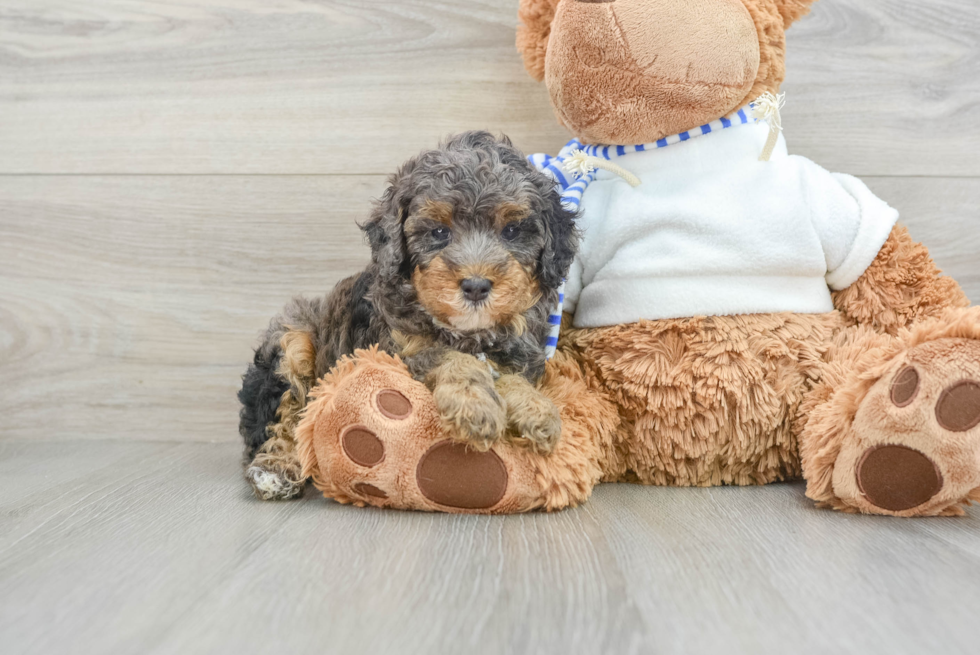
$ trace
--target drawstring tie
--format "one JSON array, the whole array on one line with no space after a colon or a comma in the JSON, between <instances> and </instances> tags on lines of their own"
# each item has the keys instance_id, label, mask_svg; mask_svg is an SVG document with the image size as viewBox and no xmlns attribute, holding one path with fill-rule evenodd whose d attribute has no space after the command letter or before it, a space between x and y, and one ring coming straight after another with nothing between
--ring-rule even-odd
<instances>
[{"instance_id":1,"label":"drawstring tie","mask_svg":"<svg viewBox=\"0 0 980 655\"><path fill-rule=\"evenodd\" d=\"M785 105L785 94L774 95L767 92L753 102L753 115L759 120L768 123L770 130L769 135L759 161L769 161L776 145L782 129L780 109Z\"/></svg>"},{"instance_id":2,"label":"drawstring tie","mask_svg":"<svg viewBox=\"0 0 980 655\"><path fill-rule=\"evenodd\" d=\"M635 175L623 168L603 159L588 155L583 149L578 149L573 151L567 159L563 162L563 166L566 171L578 177L582 175L589 174L597 168L606 170L619 176L625 180L630 186L635 187L639 186L641 182Z\"/></svg>"}]
</instances>

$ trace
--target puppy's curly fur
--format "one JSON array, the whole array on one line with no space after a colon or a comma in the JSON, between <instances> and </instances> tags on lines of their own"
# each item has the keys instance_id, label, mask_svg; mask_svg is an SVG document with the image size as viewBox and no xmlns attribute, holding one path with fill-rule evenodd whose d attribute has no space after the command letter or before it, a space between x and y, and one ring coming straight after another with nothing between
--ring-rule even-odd
<instances>
[{"instance_id":1,"label":"puppy's curly fur","mask_svg":"<svg viewBox=\"0 0 980 655\"><path fill-rule=\"evenodd\" d=\"M557 304L558 288L570 265L578 244L573 213L563 208L552 179L534 169L506 137L496 138L487 132L466 132L407 162L389 180L389 186L362 227L371 246L372 262L364 272L341 281L324 299L294 299L271 323L242 381L240 432L245 442L246 476L261 499L289 498L301 494L304 483L294 454L293 429L310 388L339 358L376 343L385 351L402 356L413 375L431 389L448 429L478 448L487 449L495 440L508 435L543 451L552 448L561 430L557 410L532 387L543 374L549 314Z\"/></svg>"}]
</instances>

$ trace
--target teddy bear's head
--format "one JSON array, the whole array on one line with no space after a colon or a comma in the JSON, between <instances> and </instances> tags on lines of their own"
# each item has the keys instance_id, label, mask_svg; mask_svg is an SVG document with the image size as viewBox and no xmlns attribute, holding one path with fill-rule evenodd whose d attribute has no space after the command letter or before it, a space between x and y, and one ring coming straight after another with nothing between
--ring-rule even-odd
<instances>
[{"instance_id":1,"label":"teddy bear's head","mask_svg":"<svg viewBox=\"0 0 980 655\"><path fill-rule=\"evenodd\" d=\"M622 144L647 143L694 128L731 113L766 92L776 93L784 77L785 29L808 10L814 0L521 0L517 45L533 78L545 81L559 122L585 143Z\"/></svg>"}]
</instances>

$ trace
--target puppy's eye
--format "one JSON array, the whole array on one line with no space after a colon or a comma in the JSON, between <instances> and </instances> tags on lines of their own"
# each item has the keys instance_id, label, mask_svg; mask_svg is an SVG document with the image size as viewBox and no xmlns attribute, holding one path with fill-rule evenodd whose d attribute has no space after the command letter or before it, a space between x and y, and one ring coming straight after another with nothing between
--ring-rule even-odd
<instances>
[{"instance_id":1,"label":"puppy's eye","mask_svg":"<svg viewBox=\"0 0 980 655\"><path fill-rule=\"evenodd\" d=\"M439 227L432 230L431 233L434 238L439 241L447 241L449 238L451 233L449 227Z\"/></svg>"},{"instance_id":2,"label":"puppy's eye","mask_svg":"<svg viewBox=\"0 0 980 655\"><path fill-rule=\"evenodd\" d=\"M512 240L516 238L520 235L521 231L520 225L517 223L510 223L504 227L501 233L501 237L506 240Z\"/></svg>"}]
</instances>

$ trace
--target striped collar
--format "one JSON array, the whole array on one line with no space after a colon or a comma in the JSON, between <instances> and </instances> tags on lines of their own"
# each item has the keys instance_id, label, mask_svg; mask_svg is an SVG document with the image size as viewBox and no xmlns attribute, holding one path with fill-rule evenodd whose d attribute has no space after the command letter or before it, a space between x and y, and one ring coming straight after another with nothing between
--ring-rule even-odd
<instances>
[{"instance_id":1,"label":"striped collar","mask_svg":"<svg viewBox=\"0 0 980 655\"><path fill-rule=\"evenodd\" d=\"M528 156L528 160L539 170L553 176L560 189L563 203L568 208L574 210L579 207L583 193L596 176L597 170L584 174L577 178L562 165L576 152L581 151L590 156L611 160L629 154L660 149L707 134L732 127L756 122L751 103L733 113L692 130L669 136L651 143L627 146L621 145L583 145L576 137L569 141L555 157L539 153Z\"/></svg>"}]
</instances>

